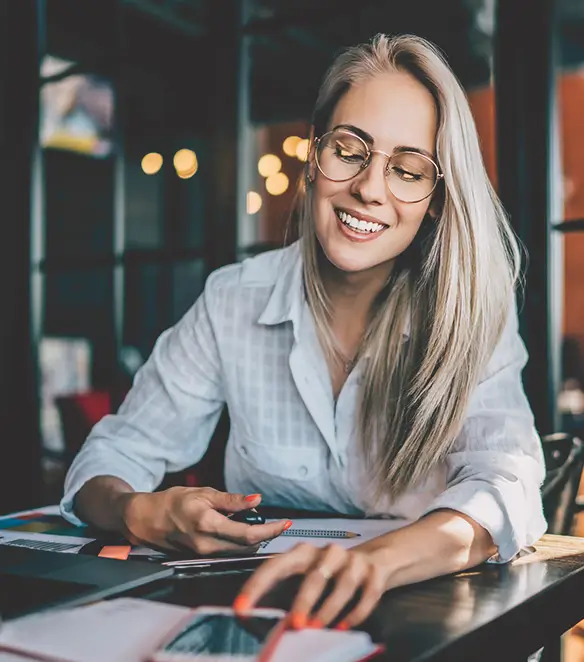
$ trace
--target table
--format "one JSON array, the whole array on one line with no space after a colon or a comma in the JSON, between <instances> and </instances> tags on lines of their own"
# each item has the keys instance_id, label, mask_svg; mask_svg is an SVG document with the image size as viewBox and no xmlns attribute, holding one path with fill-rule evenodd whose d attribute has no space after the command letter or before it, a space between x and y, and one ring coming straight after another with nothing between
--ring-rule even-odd
<instances>
[{"instance_id":1,"label":"table","mask_svg":"<svg viewBox=\"0 0 584 662\"><path fill-rule=\"evenodd\" d=\"M584 618L584 538L546 535L535 545L536 551L505 566L483 565L473 570L396 589L387 593L365 627L377 641L385 643L387 651L383 659L393 662L490 661L525 661L528 655L545 645L550 659L559 659L559 636ZM183 605L195 606L206 604L230 605L240 586L248 575L232 573L220 575L214 574L179 580L162 580L136 590L131 594ZM285 608L289 606L297 582L290 581L283 584L261 604Z\"/></svg>"}]
</instances>

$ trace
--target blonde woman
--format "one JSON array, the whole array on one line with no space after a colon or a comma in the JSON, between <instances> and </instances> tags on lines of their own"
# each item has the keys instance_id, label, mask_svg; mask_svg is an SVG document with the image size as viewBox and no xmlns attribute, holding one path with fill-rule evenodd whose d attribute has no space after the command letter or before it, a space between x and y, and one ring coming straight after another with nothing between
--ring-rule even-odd
<instances>
[{"instance_id":1,"label":"blonde woman","mask_svg":"<svg viewBox=\"0 0 584 662\"><path fill-rule=\"evenodd\" d=\"M68 473L62 510L72 521L80 518L138 541L167 548L190 547L201 553L247 551L289 527L286 521L252 526L227 519L226 513L264 504L360 516L386 515L407 519L408 525L354 548L300 546L261 565L234 603L240 612L252 607L277 581L296 573L307 575L291 608L294 624L327 625L344 613L343 627L358 624L371 612L384 590L470 567L486 560L505 563L545 531L539 489L544 474L541 448L519 377L527 356L517 332L514 289L518 274L518 249L483 167L477 135L465 95L450 68L432 45L416 36L380 37L339 55L324 80L313 117L313 139L298 209L301 237L293 245L214 272L202 295L177 326L162 334L121 410L97 424ZM230 410L231 430L226 452L226 494L206 488L177 488L152 494L166 471L180 470L202 457L224 402ZM334 588L321 606L314 608L330 580Z\"/></svg>"}]
</instances>

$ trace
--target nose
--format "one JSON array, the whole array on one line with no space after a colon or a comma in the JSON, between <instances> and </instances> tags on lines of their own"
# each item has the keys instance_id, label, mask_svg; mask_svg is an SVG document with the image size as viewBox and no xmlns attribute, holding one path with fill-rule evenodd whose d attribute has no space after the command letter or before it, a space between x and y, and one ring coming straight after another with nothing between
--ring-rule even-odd
<instances>
[{"instance_id":1,"label":"nose","mask_svg":"<svg viewBox=\"0 0 584 662\"><path fill-rule=\"evenodd\" d=\"M351 188L352 194L365 204L376 205L381 205L387 202L389 192L388 191L385 174L386 156L382 154L373 153L371 163L353 180Z\"/></svg>"}]
</instances>

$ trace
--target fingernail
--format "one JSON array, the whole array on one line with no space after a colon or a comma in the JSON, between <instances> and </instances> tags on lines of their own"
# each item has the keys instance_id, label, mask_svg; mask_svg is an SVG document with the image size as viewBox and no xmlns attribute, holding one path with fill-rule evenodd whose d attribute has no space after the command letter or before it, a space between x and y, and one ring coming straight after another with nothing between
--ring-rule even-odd
<instances>
[{"instance_id":1,"label":"fingernail","mask_svg":"<svg viewBox=\"0 0 584 662\"><path fill-rule=\"evenodd\" d=\"M254 501L259 498L261 498L261 494L249 494L251 495L247 495L245 498L246 501Z\"/></svg>"},{"instance_id":2,"label":"fingernail","mask_svg":"<svg viewBox=\"0 0 584 662\"><path fill-rule=\"evenodd\" d=\"M233 603L233 607L234 611L240 613L245 612L249 609L250 605L250 599L246 594L240 593L235 599Z\"/></svg>"},{"instance_id":3,"label":"fingernail","mask_svg":"<svg viewBox=\"0 0 584 662\"><path fill-rule=\"evenodd\" d=\"M292 526L293 522L291 520L287 520L287 522L285 524L283 529L284 531L288 529Z\"/></svg>"},{"instance_id":4,"label":"fingernail","mask_svg":"<svg viewBox=\"0 0 584 662\"><path fill-rule=\"evenodd\" d=\"M307 625L307 616L303 613L298 612L290 614L290 624L292 629L297 629L297 630L305 628Z\"/></svg>"},{"instance_id":5,"label":"fingernail","mask_svg":"<svg viewBox=\"0 0 584 662\"><path fill-rule=\"evenodd\" d=\"M313 618L308 624L308 627L314 629L320 629L324 628L324 623L321 619L317 618Z\"/></svg>"},{"instance_id":6,"label":"fingernail","mask_svg":"<svg viewBox=\"0 0 584 662\"><path fill-rule=\"evenodd\" d=\"M350 629L350 626L347 621L343 620L344 621L340 621L336 626L337 631L338 630L345 631Z\"/></svg>"}]
</instances>

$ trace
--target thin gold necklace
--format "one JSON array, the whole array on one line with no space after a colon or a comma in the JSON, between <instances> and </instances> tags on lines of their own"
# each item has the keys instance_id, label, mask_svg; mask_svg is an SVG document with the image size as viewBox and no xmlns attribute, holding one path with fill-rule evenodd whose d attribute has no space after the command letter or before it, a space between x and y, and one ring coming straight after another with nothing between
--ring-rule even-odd
<instances>
[{"instance_id":1,"label":"thin gold necklace","mask_svg":"<svg viewBox=\"0 0 584 662\"><path fill-rule=\"evenodd\" d=\"M337 348L337 351L339 355L339 359L342 364L345 373L348 374L353 370L358 361L358 352L353 359L349 359L341 350Z\"/></svg>"}]
</instances>

